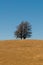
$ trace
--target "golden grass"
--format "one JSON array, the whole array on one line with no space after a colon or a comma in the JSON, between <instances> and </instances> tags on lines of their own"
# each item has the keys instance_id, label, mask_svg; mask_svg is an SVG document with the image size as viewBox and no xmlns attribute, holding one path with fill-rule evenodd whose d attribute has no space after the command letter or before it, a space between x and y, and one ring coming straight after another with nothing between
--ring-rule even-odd
<instances>
[{"instance_id":1,"label":"golden grass","mask_svg":"<svg viewBox=\"0 0 43 65\"><path fill-rule=\"evenodd\" d=\"M39 40L11 40L7 41L0 41L0 65L43 65L43 41Z\"/></svg>"}]
</instances>

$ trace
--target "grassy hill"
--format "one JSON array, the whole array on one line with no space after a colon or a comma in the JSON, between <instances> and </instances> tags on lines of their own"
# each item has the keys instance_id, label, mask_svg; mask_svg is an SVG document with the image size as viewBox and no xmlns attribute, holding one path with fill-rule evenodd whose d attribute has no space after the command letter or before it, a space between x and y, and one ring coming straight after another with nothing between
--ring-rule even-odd
<instances>
[{"instance_id":1,"label":"grassy hill","mask_svg":"<svg viewBox=\"0 0 43 65\"><path fill-rule=\"evenodd\" d=\"M43 41L41 40L10 40L6 41L0 41L0 65L43 65Z\"/></svg>"}]
</instances>

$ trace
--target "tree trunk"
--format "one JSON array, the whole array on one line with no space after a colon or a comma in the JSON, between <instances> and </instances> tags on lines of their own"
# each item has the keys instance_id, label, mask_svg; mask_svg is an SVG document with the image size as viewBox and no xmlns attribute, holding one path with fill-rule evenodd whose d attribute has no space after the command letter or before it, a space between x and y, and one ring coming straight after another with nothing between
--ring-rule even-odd
<instances>
[{"instance_id":1,"label":"tree trunk","mask_svg":"<svg viewBox=\"0 0 43 65\"><path fill-rule=\"evenodd\" d=\"M26 39L26 37L23 38Z\"/></svg>"},{"instance_id":2,"label":"tree trunk","mask_svg":"<svg viewBox=\"0 0 43 65\"><path fill-rule=\"evenodd\" d=\"M22 41L22 36L21 39Z\"/></svg>"}]
</instances>

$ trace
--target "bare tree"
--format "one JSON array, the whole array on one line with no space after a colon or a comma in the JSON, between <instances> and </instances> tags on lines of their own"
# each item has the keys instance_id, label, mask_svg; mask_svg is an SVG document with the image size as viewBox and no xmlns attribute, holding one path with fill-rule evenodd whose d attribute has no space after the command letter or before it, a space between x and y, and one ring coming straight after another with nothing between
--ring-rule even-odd
<instances>
[{"instance_id":1,"label":"bare tree","mask_svg":"<svg viewBox=\"0 0 43 65\"><path fill-rule=\"evenodd\" d=\"M17 30L15 32L15 36L18 38L22 38L20 39L24 38L22 39L30 38L32 33L31 30L32 29L30 23L26 21L24 22L20 22L22 23L17 26Z\"/></svg>"}]
</instances>

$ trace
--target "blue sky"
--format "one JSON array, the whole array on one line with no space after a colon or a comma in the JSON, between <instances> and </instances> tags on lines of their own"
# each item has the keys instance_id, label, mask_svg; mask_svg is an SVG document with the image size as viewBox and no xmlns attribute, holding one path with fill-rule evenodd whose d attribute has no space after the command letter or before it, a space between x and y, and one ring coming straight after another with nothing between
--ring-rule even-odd
<instances>
[{"instance_id":1,"label":"blue sky","mask_svg":"<svg viewBox=\"0 0 43 65\"><path fill-rule=\"evenodd\" d=\"M0 40L4 40L15 39L14 34L15 29L16 31L16 26L22 21L29 21L31 23L32 27L32 35L31 39L43 39L43 0L0 0Z\"/></svg>"}]
</instances>

